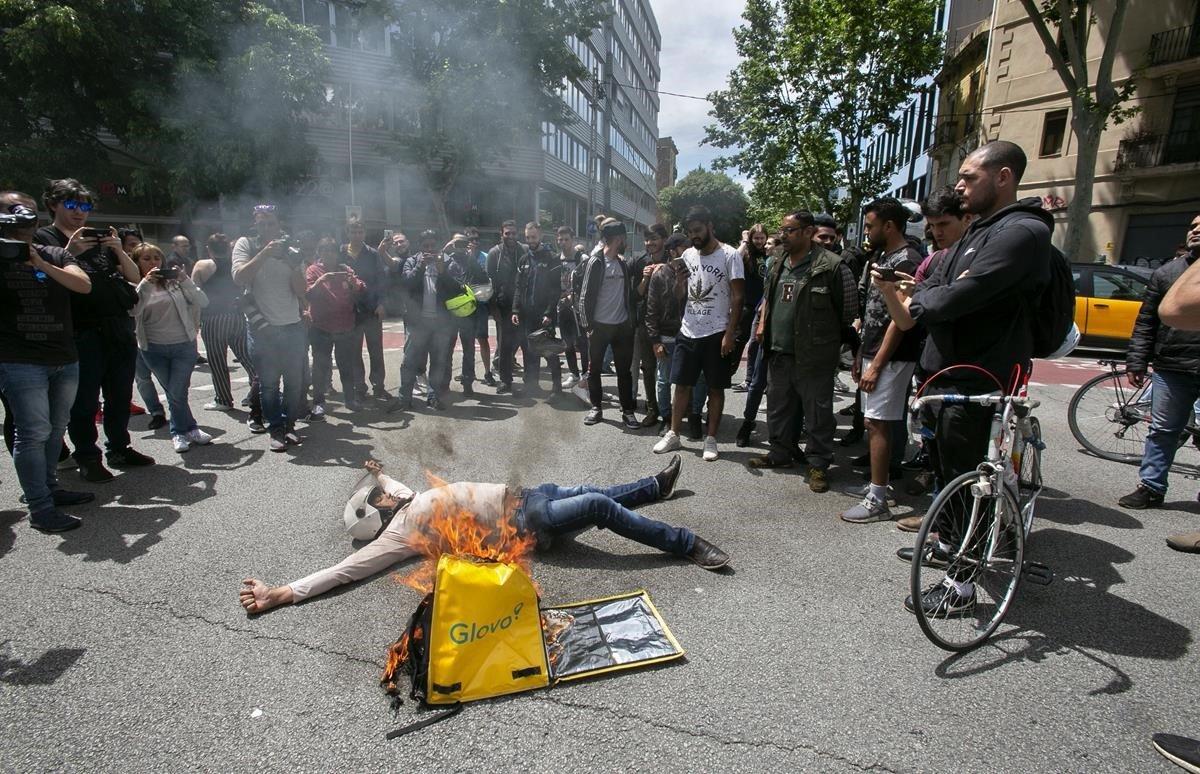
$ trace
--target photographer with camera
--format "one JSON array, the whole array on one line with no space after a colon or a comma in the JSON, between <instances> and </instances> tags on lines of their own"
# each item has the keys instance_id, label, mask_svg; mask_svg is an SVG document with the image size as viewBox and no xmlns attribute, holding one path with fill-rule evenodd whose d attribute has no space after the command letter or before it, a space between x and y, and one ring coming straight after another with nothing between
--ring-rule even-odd
<instances>
[{"instance_id":1,"label":"photographer with camera","mask_svg":"<svg viewBox=\"0 0 1200 774\"><path fill-rule=\"evenodd\" d=\"M246 291L243 302L252 359L259 378L263 413L270 435L269 449L278 453L302 442L295 429L295 422L303 413L305 397L304 374L307 357L307 337L300 313L307 289L302 254L281 231L275 204L259 204L253 210L255 237L240 237L233 247L232 274L234 282Z\"/></svg>"},{"instance_id":2,"label":"photographer with camera","mask_svg":"<svg viewBox=\"0 0 1200 774\"><path fill-rule=\"evenodd\" d=\"M3 395L6 412L14 424L12 455L33 528L48 532L61 532L80 526L81 520L59 511L57 507L88 502L95 497L89 493L74 493L59 489L56 474L58 458L78 382L78 360L72 324L71 296L91 292L91 280L66 250L32 244L37 225L36 202L24 193L0 192L0 391Z\"/></svg>"},{"instance_id":3,"label":"photographer with camera","mask_svg":"<svg viewBox=\"0 0 1200 774\"><path fill-rule=\"evenodd\" d=\"M178 263L167 263L162 250L153 244L144 243L134 249L134 256L143 278L137 287L138 303L134 310L138 346L147 364L166 392L174 451L181 454L187 452L193 444L204 445L211 443L212 437L199 428L189 405L189 389L197 355L196 338L201 322L201 312L208 304L208 299Z\"/></svg>"},{"instance_id":4,"label":"photographer with camera","mask_svg":"<svg viewBox=\"0 0 1200 774\"><path fill-rule=\"evenodd\" d=\"M444 392L449 392L449 381L453 365L453 353L456 341L461 342L462 349L461 372L461 381L464 396L474 396L473 384L476 378L475 361L476 344L482 323L482 339L485 343L487 337L486 322L486 304L476 303L475 311L464 317L456 317L451 321L455 328L450 337L446 358L447 367L445 372L446 382L442 387ZM447 272L461 285L479 286L490 282L485 270L478 260L478 251L470 250L468 234L457 232L443 250L447 258Z\"/></svg>"},{"instance_id":5,"label":"photographer with camera","mask_svg":"<svg viewBox=\"0 0 1200 774\"><path fill-rule=\"evenodd\" d=\"M456 279L442 252L438 251L434 231L424 231L420 237L420 251L406 260L400 280L406 293L406 336L401 371L400 402L393 407L400 410L410 410L417 377L429 370L426 377L429 388L427 405L434 410L445 409L442 400L450 378L449 351L457 329L444 302L461 293L462 282Z\"/></svg>"},{"instance_id":6,"label":"photographer with camera","mask_svg":"<svg viewBox=\"0 0 1200 774\"><path fill-rule=\"evenodd\" d=\"M114 228L89 228L86 224L94 206L94 195L75 179L51 180L43 194L43 204L53 217L53 223L36 231L34 243L66 249L90 278L92 289L89 294L71 296L73 326L79 360L78 387L67 428L81 476L89 482L108 482L114 477L102 462L95 419L103 396L103 424L108 465L119 468L153 465L153 459L130 448L128 427L137 359L134 323L130 313L137 301L134 285L141 280L139 270L124 250Z\"/></svg>"}]
</instances>

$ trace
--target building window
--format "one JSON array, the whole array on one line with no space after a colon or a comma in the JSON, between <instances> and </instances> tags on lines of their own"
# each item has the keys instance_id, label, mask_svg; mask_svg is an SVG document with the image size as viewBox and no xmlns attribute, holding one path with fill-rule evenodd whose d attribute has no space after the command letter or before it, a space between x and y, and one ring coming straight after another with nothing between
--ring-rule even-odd
<instances>
[{"instance_id":1,"label":"building window","mask_svg":"<svg viewBox=\"0 0 1200 774\"><path fill-rule=\"evenodd\" d=\"M1065 109L1048 112L1045 117L1043 128L1040 157L1058 156L1062 153L1065 137L1068 111Z\"/></svg>"}]
</instances>

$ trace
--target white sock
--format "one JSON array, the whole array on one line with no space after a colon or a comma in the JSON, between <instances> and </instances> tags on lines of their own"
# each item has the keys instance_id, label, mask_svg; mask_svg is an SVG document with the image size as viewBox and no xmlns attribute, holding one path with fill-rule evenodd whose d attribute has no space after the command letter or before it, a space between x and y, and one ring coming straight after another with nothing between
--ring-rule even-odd
<instances>
[{"instance_id":1,"label":"white sock","mask_svg":"<svg viewBox=\"0 0 1200 774\"><path fill-rule=\"evenodd\" d=\"M871 482L869 490L869 496L873 499L879 502L886 502L887 492L887 485L877 485Z\"/></svg>"},{"instance_id":2,"label":"white sock","mask_svg":"<svg viewBox=\"0 0 1200 774\"><path fill-rule=\"evenodd\" d=\"M947 582L955 591L961 597L965 599L974 597L974 587L972 582L961 582L948 577Z\"/></svg>"}]
</instances>

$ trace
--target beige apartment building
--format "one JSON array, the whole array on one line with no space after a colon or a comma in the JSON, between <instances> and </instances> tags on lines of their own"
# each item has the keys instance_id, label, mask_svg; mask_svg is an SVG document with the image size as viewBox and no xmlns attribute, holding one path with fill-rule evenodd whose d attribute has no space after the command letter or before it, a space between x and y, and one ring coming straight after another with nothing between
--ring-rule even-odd
<instances>
[{"instance_id":1,"label":"beige apartment building","mask_svg":"<svg viewBox=\"0 0 1200 774\"><path fill-rule=\"evenodd\" d=\"M1113 76L1118 84L1134 77L1137 85L1135 101L1142 113L1120 125L1112 125L1105 131L1097 161L1089 238L1077 259L1114 263L1157 262L1170 258L1183 239L1186 224L1200 209L1200 12L1197 0L1131 0L1120 35ZM1055 214L1060 238L1064 229L1065 209L1075 192L1076 142L1070 130L1070 102L1019 0L995 0L981 123L985 137L1016 141L1028 152L1030 163L1021 187L1023 195L1040 197ZM1088 56L1094 70L1100 59L1114 0L1097 0Z\"/></svg>"}]
</instances>

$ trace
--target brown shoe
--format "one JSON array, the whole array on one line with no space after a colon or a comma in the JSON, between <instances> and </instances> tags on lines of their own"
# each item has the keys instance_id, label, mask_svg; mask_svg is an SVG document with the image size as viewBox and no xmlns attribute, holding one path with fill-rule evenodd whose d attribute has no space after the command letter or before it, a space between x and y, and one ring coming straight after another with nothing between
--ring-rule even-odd
<instances>
[{"instance_id":1,"label":"brown shoe","mask_svg":"<svg viewBox=\"0 0 1200 774\"><path fill-rule=\"evenodd\" d=\"M751 457L746 464L753 469L791 468L793 464L791 460L786 460L780 461L773 458L769 454Z\"/></svg>"},{"instance_id":2,"label":"brown shoe","mask_svg":"<svg viewBox=\"0 0 1200 774\"><path fill-rule=\"evenodd\" d=\"M923 513L922 515L915 515L901 518L896 521L896 525L899 530L903 532L915 533L919 530L924 517Z\"/></svg>"},{"instance_id":3,"label":"brown shoe","mask_svg":"<svg viewBox=\"0 0 1200 774\"><path fill-rule=\"evenodd\" d=\"M1200 532L1188 533L1168 536L1166 540L1169 547L1178 551L1190 553L1200 553Z\"/></svg>"},{"instance_id":4,"label":"brown shoe","mask_svg":"<svg viewBox=\"0 0 1200 774\"><path fill-rule=\"evenodd\" d=\"M829 491L829 485L827 479L827 471L813 467L809 469L808 479L810 490L816 493L824 493Z\"/></svg>"}]
</instances>

